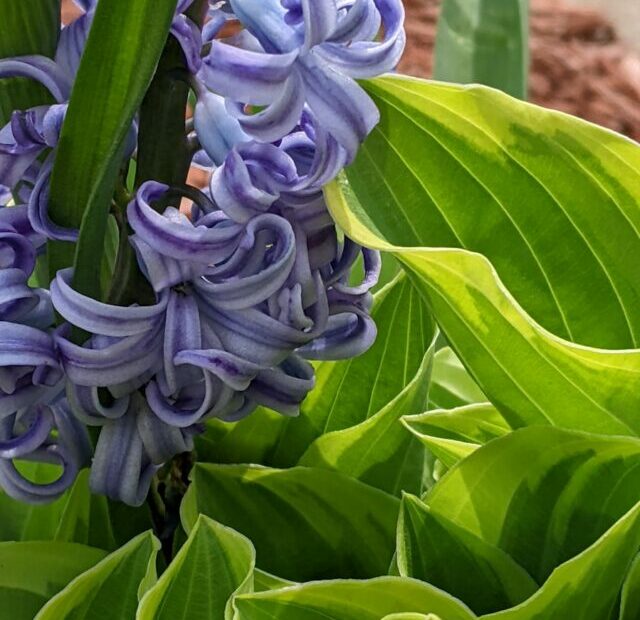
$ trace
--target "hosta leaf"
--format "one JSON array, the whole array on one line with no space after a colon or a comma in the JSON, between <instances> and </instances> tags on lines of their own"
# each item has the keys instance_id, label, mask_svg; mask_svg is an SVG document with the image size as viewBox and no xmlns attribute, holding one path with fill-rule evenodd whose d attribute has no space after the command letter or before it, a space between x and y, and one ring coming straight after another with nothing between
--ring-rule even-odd
<instances>
[{"instance_id":1,"label":"hosta leaf","mask_svg":"<svg viewBox=\"0 0 640 620\"><path fill-rule=\"evenodd\" d=\"M0 0L0 20L2 24L2 37L0 37L0 58L37 54L52 58L55 54L60 28L60 0L29 0L29 2L17 2L13 0ZM0 128L9 121L11 113L15 110L22 109L50 102L52 98L46 88L33 81L22 78L0 80Z\"/></svg>"},{"instance_id":2,"label":"hosta leaf","mask_svg":"<svg viewBox=\"0 0 640 620\"><path fill-rule=\"evenodd\" d=\"M470 83L479 83L498 88L510 94L525 99L527 94L529 54L528 49L528 0L443 0L437 30L434 75L437 79L451 82Z\"/></svg>"},{"instance_id":3,"label":"hosta leaf","mask_svg":"<svg viewBox=\"0 0 640 620\"><path fill-rule=\"evenodd\" d=\"M613 434L634 434L640 432L640 391L634 388L640 380L640 350L607 351L582 347L560 339L537 324L520 306L511 293L539 316L550 317L555 310L534 307L548 295L535 284L535 276L523 274L535 267L542 254L518 257L514 241L503 244L505 237L489 216L468 216L474 202L455 201L455 207L465 203L465 209L452 209L448 214L469 223L468 234L485 228L477 223L487 220L491 233L482 244L471 244L489 254L513 290L508 291L486 258L461 249L443 250L399 247L388 241L414 246L422 244L447 245L447 241L431 233L436 225L420 188L409 191L402 180L404 200L393 205L376 196L389 196L389 187L378 187L374 195L367 195L384 171L387 185L407 175L390 148L388 154L349 170L353 184L335 183L327 188L326 195L335 219L349 236L366 245L388 250L401 260L424 295L449 341L488 397L513 427L543 423ZM450 95L474 118L490 101L495 111L485 113L484 122L492 126L493 119L518 107L521 120L512 119L513 136L503 136L502 142L485 144L480 137L462 150L485 168L494 150L536 148L536 140L528 140L534 127L557 127L561 142L569 131L589 145L598 138L625 168L640 160L640 148L624 139L568 117L541 111L482 88L466 90L399 78L385 78L375 82L377 90L389 90L389 97L404 98L407 87L419 103L423 90L447 103ZM635 277L640 275L640 262L628 260L640 247L639 238L634 228L632 242L627 233L632 221L640 219L640 208L628 196L640 195L640 175L621 175L615 193L611 187L612 179L602 173L598 181L610 190L619 202L603 200L594 216L606 223L590 223L588 238L600 239L601 230L611 225L606 237L616 246L607 248L607 257L618 266L614 280L632 299L635 295ZM574 266L580 266L580 277L566 278L567 267L562 267L562 279L570 288L585 275L581 286L590 298L565 314L585 333L617 332L614 305L616 297L596 284L597 277L576 249ZM538 241L549 247L553 219L542 215L537 205L534 216L546 226ZM584 204L595 204L573 195L563 206L582 209ZM588 160L596 176L605 164L593 156ZM522 187L508 204L520 205L527 194ZM445 180L425 174L420 183L437 185ZM394 122L384 121L375 135L391 141L381 131L396 124L393 114ZM557 248L572 245L559 227ZM421 162L439 160L435 153L409 158ZM412 140L403 139L403 144L430 144L429 140L416 140L414 130ZM428 112L417 108L412 112L429 122ZM443 130L450 140L461 140L452 130ZM632 322L640 315L625 304ZM356 190L367 206L366 213L352 190ZM540 228L532 224L524 228L531 234ZM410 221L398 215L410 211ZM380 169L387 158L389 169ZM624 223L610 223L623 217ZM564 286L558 277L558 291ZM563 167L556 161L553 170ZM556 255L554 264L563 263ZM603 316L601 306L609 308ZM554 177L554 186L562 182ZM417 195L421 201L411 203Z\"/></svg>"},{"instance_id":4,"label":"hosta leaf","mask_svg":"<svg viewBox=\"0 0 640 620\"><path fill-rule=\"evenodd\" d=\"M105 552L76 544L52 542L9 542L0 544L0 620L32 620L41 607L78 575L94 566L105 556Z\"/></svg>"},{"instance_id":5,"label":"hosta leaf","mask_svg":"<svg viewBox=\"0 0 640 620\"><path fill-rule=\"evenodd\" d=\"M155 558L160 545L151 533L145 533L135 538L122 548L108 556L98 564L78 577L46 604L37 616L36 620L63 620L67 618L75 620L103 620L134 618L139 599L155 581Z\"/></svg>"},{"instance_id":6,"label":"hosta leaf","mask_svg":"<svg viewBox=\"0 0 640 620\"><path fill-rule=\"evenodd\" d=\"M393 553L395 525L399 506L398 500L382 492L335 472L301 467L287 470L278 470L254 466L197 464L192 471L192 482L181 508L182 523L188 532L193 528L200 512L246 535L256 547L258 566L276 575L298 581L335 577L369 577L386 573Z\"/></svg>"},{"instance_id":7,"label":"hosta leaf","mask_svg":"<svg viewBox=\"0 0 640 620\"><path fill-rule=\"evenodd\" d=\"M429 392L429 409L451 409L475 403L486 402L486 397L476 383L469 374L453 351L448 346L436 351L433 367Z\"/></svg>"},{"instance_id":8,"label":"hosta leaf","mask_svg":"<svg viewBox=\"0 0 640 620\"><path fill-rule=\"evenodd\" d=\"M472 620L477 617L463 604L444 592L417 580L394 577L385 577L366 581L332 581L306 584L272 592L240 596L235 600L236 620L332 620L377 620L391 613L407 611L425 614L433 613L447 620Z\"/></svg>"},{"instance_id":9,"label":"hosta leaf","mask_svg":"<svg viewBox=\"0 0 640 620\"><path fill-rule=\"evenodd\" d=\"M275 590L294 585L296 585L294 582L280 578L264 571L255 568L254 573L254 591L258 592Z\"/></svg>"},{"instance_id":10,"label":"hosta leaf","mask_svg":"<svg viewBox=\"0 0 640 620\"><path fill-rule=\"evenodd\" d=\"M449 468L492 439L503 436L512 430L494 406L489 403L480 403L447 410L435 410L419 415L402 417L402 423L420 439L429 450Z\"/></svg>"},{"instance_id":11,"label":"hosta leaf","mask_svg":"<svg viewBox=\"0 0 640 620\"><path fill-rule=\"evenodd\" d=\"M403 498L398 526L397 563L401 576L419 579L440 588L462 600L478 614L501 610L524 601L538 589L537 585L524 569L515 562L504 552L432 511L416 497L407 495Z\"/></svg>"},{"instance_id":12,"label":"hosta leaf","mask_svg":"<svg viewBox=\"0 0 640 620\"><path fill-rule=\"evenodd\" d=\"M621 606L619 620L640 620L640 555L638 555L632 564L623 586L621 597Z\"/></svg>"},{"instance_id":13,"label":"hosta leaf","mask_svg":"<svg viewBox=\"0 0 640 620\"><path fill-rule=\"evenodd\" d=\"M60 498L53 503L40 505L27 504L12 499L0 492L0 540L10 541L49 540L63 542L75 542L111 551L116 549L138 533L147 529L152 525L147 508L133 509L124 505L111 502L102 496L95 496L90 493L88 482L89 472L85 470L80 473L73 486ZM21 470L31 481L43 483L56 477L53 466L41 463L21 463Z\"/></svg>"},{"instance_id":14,"label":"hosta leaf","mask_svg":"<svg viewBox=\"0 0 640 620\"><path fill-rule=\"evenodd\" d=\"M373 313L378 329L378 340L365 355L343 362L326 362L316 365L316 387L303 403L301 416L289 419L261 410L227 430L218 423L213 423L207 437L197 444L200 453L218 462L257 462L279 467L294 466L311 443L323 434L353 427L372 417L396 398L409 385L424 366L424 358L433 341L435 328L432 318L420 296L404 274L377 293ZM426 408L416 394L414 414Z\"/></svg>"},{"instance_id":15,"label":"hosta leaf","mask_svg":"<svg viewBox=\"0 0 640 620\"><path fill-rule=\"evenodd\" d=\"M191 618L205 618L209 620L224 620L227 603L233 594L251 591L253 586L253 570L255 562L255 552L250 541L240 534L201 515L192 530L188 540L154 587L148 591L141 602L136 618L140 620ZM230 610L226 617L230 620L233 614Z\"/></svg>"},{"instance_id":16,"label":"hosta leaf","mask_svg":"<svg viewBox=\"0 0 640 620\"><path fill-rule=\"evenodd\" d=\"M433 614L424 615L419 613L407 612L408 613L403 613L391 614L385 617L381 620L441 620L439 617Z\"/></svg>"},{"instance_id":17,"label":"hosta leaf","mask_svg":"<svg viewBox=\"0 0 640 620\"><path fill-rule=\"evenodd\" d=\"M74 85L68 110L62 130L51 181L50 214L58 224L72 228L82 228L76 255L75 286L82 293L96 297L100 296L100 271L109 210L126 138L137 110L150 83L166 40L177 0L158 2L154 0L112 0L108 2L98 2L90 33ZM55 245L49 267L53 276L60 267L69 266L73 253L69 246Z\"/></svg>"},{"instance_id":18,"label":"hosta leaf","mask_svg":"<svg viewBox=\"0 0 640 620\"><path fill-rule=\"evenodd\" d=\"M365 83L381 111L382 121L364 144L356 162L345 171L355 192L365 207L368 220L387 241L395 245L462 248L484 254L494 266L503 282L531 317L558 336L583 344L605 348L629 348L640 341L640 316L634 311L640 300L640 266L628 258L640 253L640 173L640 146L623 137L567 115L530 105L484 87L467 88L390 75Z\"/></svg>"},{"instance_id":19,"label":"hosta leaf","mask_svg":"<svg viewBox=\"0 0 640 620\"><path fill-rule=\"evenodd\" d=\"M619 592L630 565L640 546L640 504L637 504L594 544L578 556L558 567L535 595L520 605L511 609L484 616L485 620L538 620L539 618L583 620L592 620L596 618L611 618L617 607Z\"/></svg>"},{"instance_id":20,"label":"hosta leaf","mask_svg":"<svg viewBox=\"0 0 640 620\"><path fill-rule=\"evenodd\" d=\"M575 557L600 537L634 506L638 498L637 490L640 483L640 440L632 438L599 436L547 427L533 427L517 431L489 443L455 466L427 495L425 500L434 514L440 515L508 554L539 583L543 582L557 566Z\"/></svg>"},{"instance_id":21,"label":"hosta leaf","mask_svg":"<svg viewBox=\"0 0 640 620\"><path fill-rule=\"evenodd\" d=\"M410 411L422 411L426 405L436 337L427 352L415 377L399 395L374 416L355 426L344 430L331 432L321 436L314 442L301 458L300 465L333 469L398 496L403 490L416 493L421 492L425 450L400 423L400 417Z\"/></svg>"}]
</instances>

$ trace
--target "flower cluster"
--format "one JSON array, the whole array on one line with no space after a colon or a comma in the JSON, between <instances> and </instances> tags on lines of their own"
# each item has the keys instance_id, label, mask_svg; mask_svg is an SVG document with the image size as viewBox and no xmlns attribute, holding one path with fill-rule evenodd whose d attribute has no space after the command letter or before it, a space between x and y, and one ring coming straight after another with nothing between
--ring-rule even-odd
<instances>
[{"instance_id":1,"label":"flower cluster","mask_svg":"<svg viewBox=\"0 0 640 620\"><path fill-rule=\"evenodd\" d=\"M359 246L338 232L325 204L321 188L354 159L359 146L379 120L376 107L355 80L393 70L404 48L403 12L400 0L233 0L211 3L203 28L185 14L193 0L180 0L170 32L180 42L196 102L190 126L194 165L206 170L211 183L204 191L149 181L137 188L124 214L139 267L156 295L153 305L118 306L83 296L73 288L73 270L60 270L46 290L32 287L35 262L44 256L46 239L75 241L78 233L55 225L48 213L49 180L72 85L93 18L95 2L83 0L84 15L63 29L55 60L34 56L0 60L0 78L21 76L37 80L49 90L57 103L16 112L0 133L0 206L0 274L0 485L9 495L32 502L55 498L72 482L78 469L90 463L92 490L131 504L141 504L156 470L175 455L193 449L193 439L207 419L239 420L261 405L292 416L315 383L311 360L339 360L359 355L372 345L377 331L369 315L371 293L380 271L379 254ZM52 461L63 467L58 481L42 486L21 477L14 463L16 459ZM100 427L93 457L85 428ZM126 157L136 157L136 126L131 129ZM88 335L81 345L71 336L79 329ZM362 279L354 284L355 265L361 260ZM190 208L178 208L185 197Z\"/></svg>"}]
</instances>

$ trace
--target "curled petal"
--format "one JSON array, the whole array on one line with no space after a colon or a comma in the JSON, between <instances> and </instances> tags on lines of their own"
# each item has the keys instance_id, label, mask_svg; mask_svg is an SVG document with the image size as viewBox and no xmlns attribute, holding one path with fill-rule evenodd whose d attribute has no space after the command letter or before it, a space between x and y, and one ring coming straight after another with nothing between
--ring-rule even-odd
<instances>
[{"instance_id":1,"label":"curled petal","mask_svg":"<svg viewBox=\"0 0 640 620\"><path fill-rule=\"evenodd\" d=\"M76 478L79 468L68 448L59 444L51 444L39 448L28 456L30 461L50 463L62 467L62 473L55 481L45 484L37 484L24 477L16 468L11 460L0 460L0 486L6 494L18 501L34 504L48 503L58 498L69 488Z\"/></svg>"},{"instance_id":2,"label":"curled petal","mask_svg":"<svg viewBox=\"0 0 640 620\"><path fill-rule=\"evenodd\" d=\"M93 492L105 495L114 500L123 502L133 506L140 506L146 498L153 476L159 467L154 465L147 454L137 428L137 414L133 404L131 410L119 419L107 423L101 430L94 457L90 477L90 485Z\"/></svg>"},{"instance_id":3,"label":"curled petal","mask_svg":"<svg viewBox=\"0 0 640 620\"><path fill-rule=\"evenodd\" d=\"M304 107L305 99L305 94L302 81L297 71L293 71L291 75L284 83L281 94L262 110L256 113L245 113L242 104L230 104L230 111L238 120L242 128L246 133L263 142L274 142L291 132L297 125Z\"/></svg>"},{"instance_id":4,"label":"curled petal","mask_svg":"<svg viewBox=\"0 0 640 620\"><path fill-rule=\"evenodd\" d=\"M199 93L194 113L194 126L201 145L216 166L222 165L227 155L236 145L249 140L248 136L244 133L238 121L227 112L224 99L202 88Z\"/></svg>"},{"instance_id":5,"label":"curled petal","mask_svg":"<svg viewBox=\"0 0 640 620\"><path fill-rule=\"evenodd\" d=\"M155 328L145 333L113 340L114 341L99 345L95 337L84 347L76 345L68 340L68 326L56 333L54 337L62 365L69 380L81 386L108 387L115 386L136 380L152 369L158 368L162 358L162 325L160 321Z\"/></svg>"},{"instance_id":6,"label":"curled petal","mask_svg":"<svg viewBox=\"0 0 640 620\"><path fill-rule=\"evenodd\" d=\"M0 459L12 459L26 456L36 450L45 443L53 429L53 417L48 407L38 406L32 416L27 429L20 434L16 435L14 427L15 425L13 418L5 418L2 422L3 429L0 435Z\"/></svg>"},{"instance_id":7,"label":"curled petal","mask_svg":"<svg viewBox=\"0 0 640 620\"><path fill-rule=\"evenodd\" d=\"M347 161L352 162L360 145L379 121L379 113L377 107L361 87L352 79L333 69L312 52L299 61L299 69L304 82L307 102L318 121L337 141L347 151Z\"/></svg>"},{"instance_id":8,"label":"curled petal","mask_svg":"<svg viewBox=\"0 0 640 620\"><path fill-rule=\"evenodd\" d=\"M35 328L8 322L0 322L0 366L21 366L58 368L57 356L55 352L52 339L50 335Z\"/></svg>"},{"instance_id":9,"label":"curled petal","mask_svg":"<svg viewBox=\"0 0 640 620\"><path fill-rule=\"evenodd\" d=\"M154 329L162 318L167 307L168 299L167 295L161 296L157 304L150 306L140 306L122 307L103 303L83 295L74 290L71 285L73 274L73 269L66 269L59 272L51 284L51 294L54 307L66 320L89 333L117 337L131 336L145 333Z\"/></svg>"},{"instance_id":10,"label":"curled petal","mask_svg":"<svg viewBox=\"0 0 640 620\"><path fill-rule=\"evenodd\" d=\"M129 407L130 396L127 395L121 398L114 398L109 394L104 395L113 401L109 404L105 404L101 396L99 387L86 387L77 385L68 381L66 390L68 403L74 415L81 421L89 425L103 425L106 420L112 420L120 418L125 414Z\"/></svg>"},{"instance_id":11,"label":"curled petal","mask_svg":"<svg viewBox=\"0 0 640 620\"><path fill-rule=\"evenodd\" d=\"M310 364L297 356L293 355L280 364L279 367L264 370L260 372L247 391L247 396L258 404L268 407L285 415L293 416L298 415L300 405L315 385L314 369Z\"/></svg>"},{"instance_id":12,"label":"curled petal","mask_svg":"<svg viewBox=\"0 0 640 620\"><path fill-rule=\"evenodd\" d=\"M229 0L236 18L256 37L267 52L275 52L279 53L290 51L299 45L299 38L295 30L288 25L285 19L286 11L280 0Z\"/></svg>"},{"instance_id":13,"label":"curled petal","mask_svg":"<svg viewBox=\"0 0 640 620\"><path fill-rule=\"evenodd\" d=\"M49 217L48 210L50 187L50 179L53 166L53 159L50 157L44 165L42 170L30 196L29 200L28 209L29 218L34 231L48 238L61 241L76 242L80 231L73 229L66 229L54 223Z\"/></svg>"},{"instance_id":14,"label":"curled petal","mask_svg":"<svg viewBox=\"0 0 640 620\"><path fill-rule=\"evenodd\" d=\"M64 72L68 76L72 79L76 75L89 33L93 20L94 11L85 8L85 13L63 28L61 32L55 58L56 63ZM83 2L88 5L92 2Z\"/></svg>"},{"instance_id":15,"label":"curled petal","mask_svg":"<svg viewBox=\"0 0 640 620\"><path fill-rule=\"evenodd\" d=\"M193 441L193 436L198 431L197 427L189 427L185 429L175 427L162 422L150 409L142 398L142 402L137 417L137 429L145 449L152 463L160 465L179 454L192 451L194 446Z\"/></svg>"},{"instance_id":16,"label":"curled petal","mask_svg":"<svg viewBox=\"0 0 640 620\"><path fill-rule=\"evenodd\" d=\"M337 25L338 17L338 13L336 0L300 0L304 20L305 34L303 51L308 51L312 48L328 39L335 30Z\"/></svg>"},{"instance_id":17,"label":"curled petal","mask_svg":"<svg viewBox=\"0 0 640 620\"><path fill-rule=\"evenodd\" d=\"M12 78L19 77L32 79L40 83L48 89L59 104L69 100L71 89L71 81L68 75L52 60L43 56L32 55L12 58L0 59L0 78Z\"/></svg>"},{"instance_id":18,"label":"curled petal","mask_svg":"<svg viewBox=\"0 0 640 620\"><path fill-rule=\"evenodd\" d=\"M28 241L36 249L44 245L46 241L45 237L36 233L33 229L30 222L26 205L14 206L10 208L0 209L0 229L6 229L7 226L11 227L21 238ZM31 255L31 250L27 250L28 254Z\"/></svg>"},{"instance_id":19,"label":"curled petal","mask_svg":"<svg viewBox=\"0 0 640 620\"><path fill-rule=\"evenodd\" d=\"M171 26L170 33L176 38L182 49L186 59L188 69L191 73L196 74L200 68L202 61L200 54L203 42L200 30L193 21L184 15L177 15L174 19Z\"/></svg>"},{"instance_id":20,"label":"curled petal","mask_svg":"<svg viewBox=\"0 0 640 620\"><path fill-rule=\"evenodd\" d=\"M401 0L374 0L377 9L382 18L382 28L384 32L384 38L381 42L377 41L354 41L347 45L342 42L326 42L313 51L342 73L354 78L361 78L372 77L394 70L400 60L406 44L406 38L403 26L404 22L404 10Z\"/></svg>"},{"instance_id":21,"label":"curled petal","mask_svg":"<svg viewBox=\"0 0 640 620\"><path fill-rule=\"evenodd\" d=\"M248 246L252 250L244 255L243 269L233 276L219 282L203 278L194 283L202 299L208 299L211 304L228 310L239 309L256 306L266 300L283 286L289 275L295 259L295 236L289 223L283 218L270 214L265 214L252 219L247 226L245 239L241 242L241 247Z\"/></svg>"},{"instance_id":22,"label":"curled petal","mask_svg":"<svg viewBox=\"0 0 640 620\"><path fill-rule=\"evenodd\" d=\"M377 333L375 323L366 312L355 309L352 313L343 313L330 317L326 331L318 338L297 350L298 354L306 359L315 360L339 360L353 358L367 351L374 343Z\"/></svg>"},{"instance_id":23,"label":"curled petal","mask_svg":"<svg viewBox=\"0 0 640 620\"><path fill-rule=\"evenodd\" d=\"M150 181L141 186L134 200L130 203L127 211L130 224L140 238L158 252L177 260L193 261L197 263L210 264L223 260L232 254L237 246L240 228L230 222L220 222L216 227L194 226L185 218L180 222L172 221L154 210L149 204L163 197L169 188L165 185Z\"/></svg>"},{"instance_id":24,"label":"curled petal","mask_svg":"<svg viewBox=\"0 0 640 620\"><path fill-rule=\"evenodd\" d=\"M351 0L348 7L340 14L337 26L329 39L332 42L337 43L348 44L356 41L365 40L372 41L380 31L381 21L381 16L375 4L374 0Z\"/></svg>"},{"instance_id":25,"label":"curled petal","mask_svg":"<svg viewBox=\"0 0 640 620\"><path fill-rule=\"evenodd\" d=\"M9 321L17 321L30 312L38 305L39 299L37 295L27 286L27 278L24 272L19 269L2 269L0 272L0 320Z\"/></svg>"},{"instance_id":26,"label":"curled petal","mask_svg":"<svg viewBox=\"0 0 640 620\"><path fill-rule=\"evenodd\" d=\"M268 54L241 49L213 40L210 53L203 59L203 64L199 76L209 89L223 96L250 104L259 105L268 105L279 98L291 73L298 54L297 50L283 54Z\"/></svg>"}]
</instances>

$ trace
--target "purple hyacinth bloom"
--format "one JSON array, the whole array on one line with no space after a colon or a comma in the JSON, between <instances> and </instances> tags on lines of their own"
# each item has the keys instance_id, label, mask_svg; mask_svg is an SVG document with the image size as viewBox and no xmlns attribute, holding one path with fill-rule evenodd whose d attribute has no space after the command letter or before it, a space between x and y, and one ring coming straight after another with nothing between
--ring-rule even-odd
<instances>
[{"instance_id":1,"label":"purple hyacinth bloom","mask_svg":"<svg viewBox=\"0 0 640 620\"><path fill-rule=\"evenodd\" d=\"M401 0L353 0L339 3L333 0L229 0L234 13L250 35L230 41L212 41L210 52L204 60L199 76L210 89L228 99L230 110L248 134L264 142L279 140L295 128L306 104L326 129L347 151L348 161L352 160L360 144L379 120L379 115L375 105L354 79L374 76L392 70L397 65L405 45L403 26L404 13ZM253 114L246 111L247 104L264 108ZM376 40L381 30L383 34L382 40Z\"/></svg>"},{"instance_id":2,"label":"purple hyacinth bloom","mask_svg":"<svg viewBox=\"0 0 640 620\"><path fill-rule=\"evenodd\" d=\"M335 236L335 228L324 207L325 218L313 213L314 205L298 209L289 219L276 212L263 213L239 223L203 199L194 209L194 222L170 206L162 215L150 205L168 194L170 188L151 181L141 187L128 209L128 220L135 233L131 239L141 267L156 293L158 302L152 306L116 307L81 296L70 287L71 271L61 272L51 286L54 307L67 320L93 335L83 347L69 341L64 331L55 334L56 344L68 382L72 408L83 422L102 426L91 476L93 490L130 503L141 502L154 469L175 454L190 449L192 437L211 416L233 421L247 415L259 404L293 416L314 384L313 367L303 358L336 359L358 355L372 344L376 329L367 312L370 302L368 291L377 278L378 263L367 259L368 277L360 289L349 289L344 280L361 249L347 241L341 251ZM109 408L100 400L100 390L106 390L112 403ZM116 463L109 455L122 454Z\"/></svg>"},{"instance_id":3,"label":"purple hyacinth bloom","mask_svg":"<svg viewBox=\"0 0 640 620\"><path fill-rule=\"evenodd\" d=\"M25 207L6 207L0 211L0 487L13 498L34 503L51 500L60 496L74 480L79 468L88 462L89 444L83 427L70 412L64 400L64 377L59 362L52 335L45 330L53 323L53 311L48 291L30 288L28 281L35 266L37 247L44 240L31 229ZM56 481L39 486L21 475L15 465L16 460L47 462L60 466L63 470Z\"/></svg>"}]
</instances>

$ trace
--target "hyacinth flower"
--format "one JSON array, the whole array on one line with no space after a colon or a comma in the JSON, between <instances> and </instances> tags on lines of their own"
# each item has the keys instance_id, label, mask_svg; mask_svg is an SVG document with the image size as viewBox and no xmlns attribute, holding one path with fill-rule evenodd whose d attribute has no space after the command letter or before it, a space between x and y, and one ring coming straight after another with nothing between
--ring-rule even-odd
<instances>
[{"instance_id":1,"label":"hyacinth flower","mask_svg":"<svg viewBox=\"0 0 640 620\"><path fill-rule=\"evenodd\" d=\"M199 76L209 89L227 98L229 111L238 119L244 131L262 142L273 142L289 134L298 124L305 105L309 107L318 120L346 151L348 161L352 160L360 144L379 120L379 115L375 105L354 79L374 76L394 69L400 59L405 43L403 24L404 14L402 4L396 0L356 0L345 2L330 0L229 0L235 16L246 30L245 36L228 41L212 41L209 54L205 58ZM263 109L254 114L246 106L259 106ZM382 30L382 39L377 38Z\"/></svg>"},{"instance_id":2,"label":"hyacinth flower","mask_svg":"<svg viewBox=\"0 0 640 620\"><path fill-rule=\"evenodd\" d=\"M232 421L247 415L260 404L290 416L298 413L299 405L313 386L313 369L305 359L330 359L354 356L369 348L375 337L375 327L364 307L346 302L337 283L356 256L347 245L343 262L322 251L311 257L308 247L301 244L288 220L273 213L263 214L242 225L214 208L203 195L193 222L171 206L161 215L149 205L167 194L169 188L150 181L143 185L128 210L129 222L136 234L130 239L137 252L139 263L157 295L155 306L119 308L83 297L70 288L70 272L61 272L52 286L53 306L68 321L94 335L84 348L70 342L62 332L55 335L62 365L70 383L70 400L74 411L85 423L103 426L92 469L93 489L135 505L143 500L154 470L172 456L190 449L192 437L209 417ZM108 409L100 402L99 389L107 389L113 404ZM133 457L114 461L112 457L125 444ZM314 289L305 303L301 292L311 283Z\"/></svg>"},{"instance_id":3,"label":"hyacinth flower","mask_svg":"<svg viewBox=\"0 0 640 620\"><path fill-rule=\"evenodd\" d=\"M41 289L32 289L27 282L35 267L37 247L44 240L30 228L25 207L13 207L0 210L0 485L12 498L35 503L55 499L72 483L79 469L87 464L90 452L88 440L84 427L71 413L64 400L64 375L59 363L52 336L46 329L53 324L53 310L48 292ZM45 485L35 484L19 472L14 463L16 459L37 462L46 462L60 466L62 471L57 479Z\"/></svg>"},{"instance_id":4,"label":"hyacinth flower","mask_svg":"<svg viewBox=\"0 0 640 620\"><path fill-rule=\"evenodd\" d=\"M7 325L16 327L26 358L7 358L1 387L8 394L1 458L58 459L64 473L54 486L27 485L8 464L0 484L15 496L34 502L55 498L71 483L76 471L86 463L88 446L84 427L99 427L89 479L93 491L136 506L144 501L155 472L176 455L193 449L193 439L211 418L234 422L262 406L293 417L315 383L311 360L346 360L369 349L377 333L369 314L381 264L378 253L359 246L339 233L324 201L322 190L348 164L378 118L374 105L353 79L394 68L404 44L401 2L388 0L257 3L245 0L211 3L202 29L187 13L193 0L179 1L170 31L184 53L184 67L197 100L190 132L195 164L208 170L210 181L207 191L148 180L135 189L128 205L118 214L121 233L134 251L139 272L148 283L156 301L123 306L90 298L74 290L72 268L59 271L47 291L33 291L26 283L33 266L28 260L15 272L16 286L7 288ZM94 14L95 0L82 0L84 15L64 28L55 61L33 57L0 61L0 74L30 76L48 87L57 104L16 112L0 134L0 185L16 206L1 211L9 233L21 236L24 247L43 253L45 240L75 241L79 231L60 229L49 216L49 183L70 92ZM237 20L245 29L229 39L219 39L222 26ZM123 161L135 156L138 135L133 123ZM365 268L361 283L353 284L352 271L360 258ZM185 197L193 203L189 211L176 208ZM258 91L251 82L259 73L264 82ZM244 104L265 106L256 112ZM54 309L62 323L54 326Z\"/></svg>"}]
</instances>

